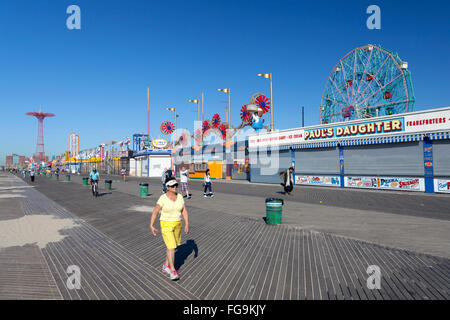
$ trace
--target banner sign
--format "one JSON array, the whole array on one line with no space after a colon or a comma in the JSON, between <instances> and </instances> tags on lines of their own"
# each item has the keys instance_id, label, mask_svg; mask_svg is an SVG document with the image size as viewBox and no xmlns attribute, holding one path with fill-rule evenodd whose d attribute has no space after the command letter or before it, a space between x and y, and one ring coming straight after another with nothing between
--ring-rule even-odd
<instances>
[{"instance_id":1,"label":"banner sign","mask_svg":"<svg viewBox=\"0 0 450 320\"><path fill-rule=\"evenodd\" d=\"M388 177L345 177L345 187L366 188L384 189L399 190L424 191L425 190L423 178L410 178Z\"/></svg>"},{"instance_id":2,"label":"banner sign","mask_svg":"<svg viewBox=\"0 0 450 320\"><path fill-rule=\"evenodd\" d=\"M262 147L283 145L287 145L302 142L304 141L304 129L293 130L276 132L266 134L254 135L249 137L249 148Z\"/></svg>"},{"instance_id":3,"label":"banner sign","mask_svg":"<svg viewBox=\"0 0 450 320\"><path fill-rule=\"evenodd\" d=\"M289 130L260 134L251 135L249 138L249 148L253 148L295 144L295 143L330 140L338 140L342 138L394 135L394 134L430 132L440 130L450 130L450 108L443 108L425 112L422 111L410 113L406 113L402 115L389 116L372 118L367 120L358 120L338 123L334 125L329 124L307 128Z\"/></svg>"},{"instance_id":4,"label":"banner sign","mask_svg":"<svg viewBox=\"0 0 450 320\"><path fill-rule=\"evenodd\" d=\"M340 177L338 176L308 176L296 175L295 178L295 184L306 184L315 185L334 186L340 186Z\"/></svg>"},{"instance_id":5,"label":"banner sign","mask_svg":"<svg viewBox=\"0 0 450 320\"><path fill-rule=\"evenodd\" d=\"M435 191L438 192L450 193L450 179L435 179L435 183L436 183L435 187Z\"/></svg>"}]
</instances>

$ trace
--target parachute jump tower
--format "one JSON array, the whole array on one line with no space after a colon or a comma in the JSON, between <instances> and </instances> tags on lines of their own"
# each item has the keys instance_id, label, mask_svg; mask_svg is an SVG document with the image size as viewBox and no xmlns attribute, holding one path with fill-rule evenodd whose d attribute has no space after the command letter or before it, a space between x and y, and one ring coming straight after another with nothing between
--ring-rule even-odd
<instances>
[{"instance_id":1,"label":"parachute jump tower","mask_svg":"<svg viewBox=\"0 0 450 320\"><path fill-rule=\"evenodd\" d=\"M47 117L54 117L55 115L51 113L43 113L41 109L39 112L30 112L26 113L26 115L33 116L37 118L38 122L38 131L36 149L34 160L37 162L42 162L47 160L46 156L45 155L44 143L43 126L43 120Z\"/></svg>"}]
</instances>

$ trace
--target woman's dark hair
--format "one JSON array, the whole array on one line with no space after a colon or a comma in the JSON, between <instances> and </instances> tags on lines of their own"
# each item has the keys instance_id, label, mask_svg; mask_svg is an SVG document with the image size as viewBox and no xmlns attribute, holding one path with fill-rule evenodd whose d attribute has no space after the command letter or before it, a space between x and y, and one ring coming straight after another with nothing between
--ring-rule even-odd
<instances>
[{"instance_id":1,"label":"woman's dark hair","mask_svg":"<svg viewBox=\"0 0 450 320\"><path fill-rule=\"evenodd\" d=\"M172 180L176 180L176 178L172 176L167 178L166 178L164 183L165 185L168 181Z\"/></svg>"},{"instance_id":2,"label":"woman's dark hair","mask_svg":"<svg viewBox=\"0 0 450 320\"><path fill-rule=\"evenodd\" d=\"M168 177L164 180L164 184L165 184L171 180L178 180L174 178L176 177Z\"/></svg>"},{"instance_id":3,"label":"woman's dark hair","mask_svg":"<svg viewBox=\"0 0 450 320\"><path fill-rule=\"evenodd\" d=\"M208 168L205 173L206 174L208 174L210 171Z\"/></svg>"}]
</instances>

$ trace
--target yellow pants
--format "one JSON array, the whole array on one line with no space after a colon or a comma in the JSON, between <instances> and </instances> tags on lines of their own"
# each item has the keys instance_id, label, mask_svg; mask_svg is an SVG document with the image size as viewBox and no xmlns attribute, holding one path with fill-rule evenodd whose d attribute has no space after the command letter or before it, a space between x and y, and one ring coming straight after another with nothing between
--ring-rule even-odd
<instances>
[{"instance_id":1,"label":"yellow pants","mask_svg":"<svg viewBox=\"0 0 450 320\"><path fill-rule=\"evenodd\" d=\"M181 235L182 225L181 221L165 221L161 220L160 222L161 226L161 232L162 236L167 248L170 249L174 249L179 245L181 244Z\"/></svg>"}]
</instances>

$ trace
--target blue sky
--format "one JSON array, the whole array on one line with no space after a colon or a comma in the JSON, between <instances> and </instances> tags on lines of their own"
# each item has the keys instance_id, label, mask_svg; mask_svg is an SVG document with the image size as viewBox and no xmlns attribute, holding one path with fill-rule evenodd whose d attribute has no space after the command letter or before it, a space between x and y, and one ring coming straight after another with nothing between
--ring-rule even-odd
<instances>
[{"instance_id":1,"label":"blue sky","mask_svg":"<svg viewBox=\"0 0 450 320\"><path fill-rule=\"evenodd\" d=\"M159 131L160 122L173 119L173 114L164 108L175 105L179 114L178 127L192 128L195 105L186 101L205 93L205 117L209 118L216 112L225 118L226 95L215 89L231 87L232 125L240 124L239 110L256 91L269 95L269 81L255 74L273 72L275 123L276 130L301 126L300 106L305 106L305 125L318 124L320 99L329 73L338 60L354 48L367 44L378 44L399 54L409 65L415 90L416 110L449 106L450 45L449 1L366 1L362 0L322 1L274 1L196 0L190 1L60 0L2 1L0 13L1 49L0 56L0 163L4 163L5 155L13 153L31 155L35 151L37 122L34 118L25 116L26 112L40 110L55 113L56 117L44 121L46 155L60 154L66 150L69 132L79 133L81 149L97 146L108 140L120 140L127 136L147 130L147 87L150 87L151 132L154 137L162 136ZM67 30L66 25L66 7L76 3L81 9L81 30ZM366 29L366 7L376 3L381 9L381 30Z\"/></svg>"}]
</instances>

